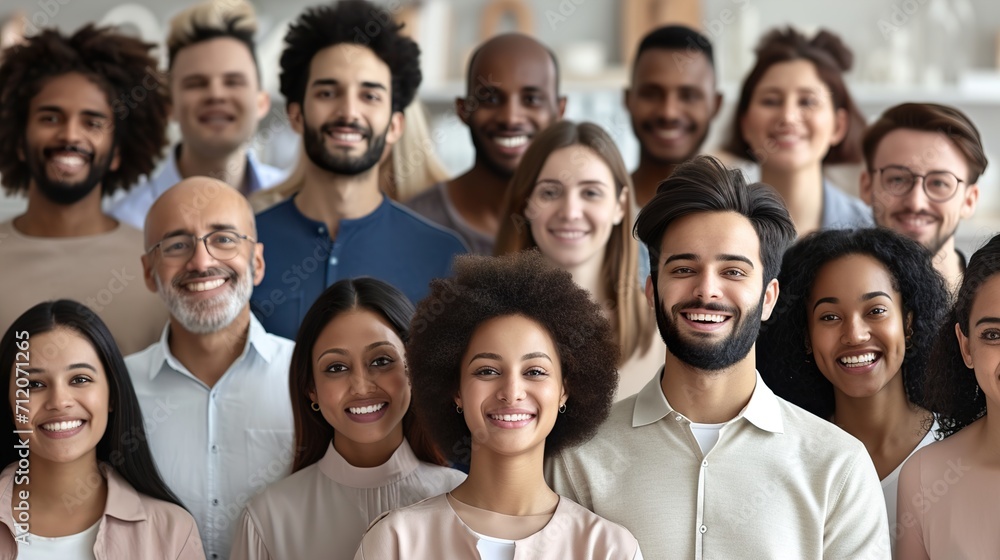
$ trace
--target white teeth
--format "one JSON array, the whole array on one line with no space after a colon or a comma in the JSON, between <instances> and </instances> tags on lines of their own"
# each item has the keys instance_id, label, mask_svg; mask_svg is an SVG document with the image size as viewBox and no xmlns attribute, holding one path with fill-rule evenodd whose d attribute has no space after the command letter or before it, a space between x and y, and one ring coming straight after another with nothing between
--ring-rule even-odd
<instances>
[{"instance_id":1,"label":"white teeth","mask_svg":"<svg viewBox=\"0 0 1000 560\"><path fill-rule=\"evenodd\" d=\"M553 231L552 234L554 237L564 239L578 239L584 237L586 234L586 232L580 231Z\"/></svg>"},{"instance_id":2,"label":"white teeth","mask_svg":"<svg viewBox=\"0 0 1000 560\"><path fill-rule=\"evenodd\" d=\"M376 405L371 405L363 407L349 407L348 409L351 414L361 415L362 414L370 414L378 411L382 409L387 403L380 403Z\"/></svg>"},{"instance_id":3,"label":"white teeth","mask_svg":"<svg viewBox=\"0 0 1000 560\"><path fill-rule=\"evenodd\" d=\"M685 315L689 320L696 321L705 322L720 323L724 321L727 317L721 315L715 314L700 314L696 313L694 314L690 313Z\"/></svg>"},{"instance_id":4,"label":"white teeth","mask_svg":"<svg viewBox=\"0 0 1000 560\"><path fill-rule=\"evenodd\" d=\"M682 129L677 128L675 129L657 129L655 132L656 136L662 139L669 140L674 140L679 138L683 136L684 132Z\"/></svg>"},{"instance_id":5,"label":"white teeth","mask_svg":"<svg viewBox=\"0 0 1000 560\"><path fill-rule=\"evenodd\" d=\"M210 280L212 281L189 283L185 287L188 291L199 292L210 290L218 287L225 283L225 279Z\"/></svg>"},{"instance_id":6,"label":"white teeth","mask_svg":"<svg viewBox=\"0 0 1000 560\"><path fill-rule=\"evenodd\" d=\"M527 420L531 419L533 415L527 414L506 414L502 415L490 414L490 418L507 422L515 422Z\"/></svg>"},{"instance_id":7,"label":"white teeth","mask_svg":"<svg viewBox=\"0 0 1000 560\"><path fill-rule=\"evenodd\" d=\"M83 420L76 420L70 421L55 422L41 425L42 428L48 431L59 432L75 429L83 424Z\"/></svg>"},{"instance_id":8,"label":"white teeth","mask_svg":"<svg viewBox=\"0 0 1000 560\"><path fill-rule=\"evenodd\" d=\"M343 141L352 142L358 142L362 140L362 135L358 133L334 133L330 135L335 139Z\"/></svg>"},{"instance_id":9,"label":"white teeth","mask_svg":"<svg viewBox=\"0 0 1000 560\"><path fill-rule=\"evenodd\" d=\"M854 356L846 356L839 359L840 362L845 365L857 367L871 364L875 361L876 357L875 353L870 352L865 354Z\"/></svg>"},{"instance_id":10,"label":"white teeth","mask_svg":"<svg viewBox=\"0 0 1000 560\"><path fill-rule=\"evenodd\" d=\"M497 144L507 148L514 148L522 146L528 142L528 136L516 136L514 137L495 137L494 140Z\"/></svg>"}]
</instances>

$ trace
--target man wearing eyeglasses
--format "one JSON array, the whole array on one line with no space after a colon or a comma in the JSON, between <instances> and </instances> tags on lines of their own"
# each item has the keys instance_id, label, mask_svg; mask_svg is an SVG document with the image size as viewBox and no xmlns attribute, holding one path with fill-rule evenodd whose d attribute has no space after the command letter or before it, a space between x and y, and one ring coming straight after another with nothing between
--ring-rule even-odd
<instances>
[{"instance_id":1,"label":"man wearing eyeglasses","mask_svg":"<svg viewBox=\"0 0 1000 560\"><path fill-rule=\"evenodd\" d=\"M292 457L293 423L287 378L294 342L266 332L248 308L251 292L264 276L263 245L257 242L253 210L239 191L216 179L193 176L168 189L152 206L145 223L145 253L142 257L145 285L163 299L171 315L158 343L125 358L142 409L150 446L161 474L196 519L208 559L229 557L232 530L247 500L269 484L289 474Z\"/></svg>"},{"instance_id":2,"label":"man wearing eyeglasses","mask_svg":"<svg viewBox=\"0 0 1000 560\"><path fill-rule=\"evenodd\" d=\"M952 292L956 291L965 267L965 256L955 247L955 234L960 222L974 214L979 196L978 179L988 165L978 130L963 112L951 107L934 104L907 103L890 108L866 131L863 142L866 169L860 177L860 195L872 208L876 223L918 241L934 254L934 266L948 282Z\"/></svg>"}]
</instances>

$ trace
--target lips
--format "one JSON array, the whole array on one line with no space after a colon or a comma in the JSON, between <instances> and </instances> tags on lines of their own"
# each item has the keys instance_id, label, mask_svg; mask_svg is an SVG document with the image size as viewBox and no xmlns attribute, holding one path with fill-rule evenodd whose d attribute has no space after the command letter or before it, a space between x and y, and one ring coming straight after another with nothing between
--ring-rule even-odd
<instances>
[{"instance_id":1,"label":"lips","mask_svg":"<svg viewBox=\"0 0 1000 560\"><path fill-rule=\"evenodd\" d=\"M347 418L355 422L362 423L369 423L378 421L386 415L389 410L388 402L384 400L374 399L368 399L350 403L344 410Z\"/></svg>"},{"instance_id":2,"label":"lips","mask_svg":"<svg viewBox=\"0 0 1000 560\"><path fill-rule=\"evenodd\" d=\"M490 412L486 414L487 418L492 425L504 429L518 429L526 426L533 422L537 416L536 412L522 409L506 409Z\"/></svg>"},{"instance_id":3,"label":"lips","mask_svg":"<svg viewBox=\"0 0 1000 560\"><path fill-rule=\"evenodd\" d=\"M73 146L57 148L50 148L43 151L48 166L57 174L63 176L71 176L76 174L89 165L93 157L92 153Z\"/></svg>"},{"instance_id":4,"label":"lips","mask_svg":"<svg viewBox=\"0 0 1000 560\"><path fill-rule=\"evenodd\" d=\"M582 239L588 235L590 231L578 230L551 230L550 228L549 233L555 238L564 241L574 242Z\"/></svg>"},{"instance_id":5,"label":"lips","mask_svg":"<svg viewBox=\"0 0 1000 560\"><path fill-rule=\"evenodd\" d=\"M867 353L848 355L838 358L838 362L847 367L852 368L868 366L874 363L881 355L881 353L875 352L865 352Z\"/></svg>"},{"instance_id":6,"label":"lips","mask_svg":"<svg viewBox=\"0 0 1000 560\"><path fill-rule=\"evenodd\" d=\"M185 285L184 288L189 291L194 292L202 292L211 290L223 285L228 280L224 279L216 279L200 282L192 282Z\"/></svg>"},{"instance_id":7,"label":"lips","mask_svg":"<svg viewBox=\"0 0 1000 560\"><path fill-rule=\"evenodd\" d=\"M235 121L236 117L231 113L223 111L214 110L205 112L198 114L198 121L203 124L214 125L226 125Z\"/></svg>"},{"instance_id":8,"label":"lips","mask_svg":"<svg viewBox=\"0 0 1000 560\"><path fill-rule=\"evenodd\" d=\"M334 126L324 126L321 130L325 137L329 139L336 145L348 146L352 146L365 140L370 137L370 132L359 127L353 126L332 125Z\"/></svg>"},{"instance_id":9,"label":"lips","mask_svg":"<svg viewBox=\"0 0 1000 560\"><path fill-rule=\"evenodd\" d=\"M45 422L37 425L39 429L37 432L52 439L61 439L70 438L80 433L84 428L87 422L81 419L65 419L61 420Z\"/></svg>"},{"instance_id":10,"label":"lips","mask_svg":"<svg viewBox=\"0 0 1000 560\"><path fill-rule=\"evenodd\" d=\"M913 234L920 233L929 228L934 226L938 220L935 216L922 212L915 213L911 212L903 212L893 214L894 221L899 224L904 233L911 233Z\"/></svg>"},{"instance_id":11,"label":"lips","mask_svg":"<svg viewBox=\"0 0 1000 560\"><path fill-rule=\"evenodd\" d=\"M52 422L40 425L42 429L53 432L65 432L82 426L84 422L83 420L71 420L69 421Z\"/></svg>"}]
</instances>

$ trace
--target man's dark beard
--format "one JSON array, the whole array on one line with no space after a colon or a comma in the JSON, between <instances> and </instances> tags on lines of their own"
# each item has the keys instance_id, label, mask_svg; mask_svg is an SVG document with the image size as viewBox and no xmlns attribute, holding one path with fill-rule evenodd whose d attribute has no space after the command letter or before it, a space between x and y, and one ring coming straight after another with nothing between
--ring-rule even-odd
<instances>
[{"instance_id":1,"label":"man's dark beard","mask_svg":"<svg viewBox=\"0 0 1000 560\"><path fill-rule=\"evenodd\" d=\"M46 168L46 160L51 152L68 149L74 151L72 146L55 149L47 149L43 151L43 157L39 160L34 150L25 150L27 157L27 163L31 177L41 194L48 200L56 204L67 206L77 203L91 193L102 181L110 168L114 147L108 151L104 158L98 159L92 156L88 175L81 181L74 183L51 179L48 175ZM85 156L84 152L80 150L74 150Z\"/></svg>"},{"instance_id":2,"label":"man's dark beard","mask_svg":"<svg viewBox=\"0 0 1000 560\"><path fill-rule=\"evenodd\" d=\"M724 339L714 344L700 344L683 339L677 326L664 312L658 294L654 289L655 312L658 329L664 342L671 353L683 362L695 368L708 371L715 371L730 367L746 357L756 340L761 326L760 320L763 300L763 295L758 305L744 314L740 314L738 323L731 334ZM715 311L733 312L732 308L710 303L690 302L677 308L690 308L695 307Z\"/></svg>"},{"instance_id":3,"label":"man's dark beard","mask_svg":"<svg viewBox=\"0 0 1000 560\"><path fill-rule=\"evenodd\" d=\"M706 140L710 130L707 126L701 136L694 144L691 153L678 160L660 157L647 150L641 141L639 145L641 158L659 165L665 166L669 165L676 166L681 164L689 160L701 152L701 148ZM648 121L637 125L645 132L652 132L653 126ZM636 138L640 138L639 131L634 123L633 125L633 133ZM663 125L663 121L658 121L654 124Z\"/></svg>"},{"instance_id":4,"label":"man's dark beard","mask_svg":"<svg viewBox=\"0 0 1000 560\"><path fill-rule=\"evenodd\" d=\"M386 138L391 122L381 136L373 136L370 130L351 124L334 123L317 128L306 125L303 137L305 151L310 160L319 167L334 174L350 176L354 176L369 171L381 160L386 144ZM330 153L324 146L324 134L323 129L330 127L346 127L354 129L365 137L369 138L369 148L362 156L354 157Z\"/></svg>"}]
</instances>

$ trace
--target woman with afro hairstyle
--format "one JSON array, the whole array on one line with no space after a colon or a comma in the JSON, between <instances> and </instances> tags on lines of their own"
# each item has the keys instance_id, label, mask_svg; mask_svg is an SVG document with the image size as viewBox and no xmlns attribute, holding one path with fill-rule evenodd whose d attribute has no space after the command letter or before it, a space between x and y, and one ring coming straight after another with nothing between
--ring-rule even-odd
<instances>
[{"instance_id":1,"label":"woman with afro hairstyle","mask_svg":"<svg viewBox=\"0 0 1000 560\"><path fill-rule=\"evenodd\" d=\"M861 162L861 139L866 122L852 99L843 77L853 63L853 54L838 36L822 29L811 40L792 28L773 30L762 38L756 49L757 61L742 86L726 151L737 157L750 159L759 165L761 181L774 187L782 197L800 236L822 229L872 226L872 211L860 200L845 193L824 179L823 165Z\"/></svg>"},{"instance_id":2,"label":"woman with afro hairstyle","mask_svg":"<svg viewBox=\"0 0 1000 560\"><path fill-rule=\"evenodd\" d=\"M995 521L1000 510L1000 334L1000 236L995 236L969 260L953 309L940 329L931 354L925 390L927 406L938 413L943 439L915 453L904 466L899 479L898 499L900 526L896 557L900 559L952 559L995 558L1000 547L1000 533L996 532Z\"/></svg>"},{"instance_id":3,"label":"woman with afro hairstyle","mask_svg":"<svg viewBox=\"0 0 1000 560\"><path fill-rule=\"evenodd\" d=\"M901 466L914 451L933 442L937 427L925 401L923 390L931 344L949 304L944 279L935 271L929 254L914 242L887 229L868 230L834 230L809 234L786 252L778 279L782 297L770 319L762 327L756 347L761 375L777 395L821 417L829 420L864 443L880 477L887 509L891 538L896 532L896 486Z\"/></svg>"},{"instance_id":4,"label":"woman with afro hairstyle","mask_svg":"<svg viewBox=\"0 0 1000 560\"><path fill-rule=\"evenodd\" d=\"M398 289L378 279L362 278L340 280L325 290L307 312L298 333L290 367L290 386L295 429L293 474L270 486L248 503L236 531L231 560L309 559L321 557L334 560L351 559L366 528L380 514L453 489L466 477L459 471L445 467L442 455L413 412L404 346L409 337L413 306Z\"/></svg>"},{"instance_id":5,"label":"woman with afro hairstyle","mask_svg":"<svg viewBox=\"0 0 1000 560\"><path fill-rule=\"evenodd\" d=\"M456 277L432 281L430 295L419 304L407 347L416 411L444 449L461 454L470 467L468 479L451 492L387 514L370 526L355 559L397 559L480 558L487 560L542 558L641 559L636 539L624 528L608 521L552 491L543 478L543 457L590 438L608 415L617 378L616 365L618 353L610 325L586 291L576 286L569 273L553 267L534 251L496 258L464 257L455 260Z\"/></svg>"}]
</instances>

